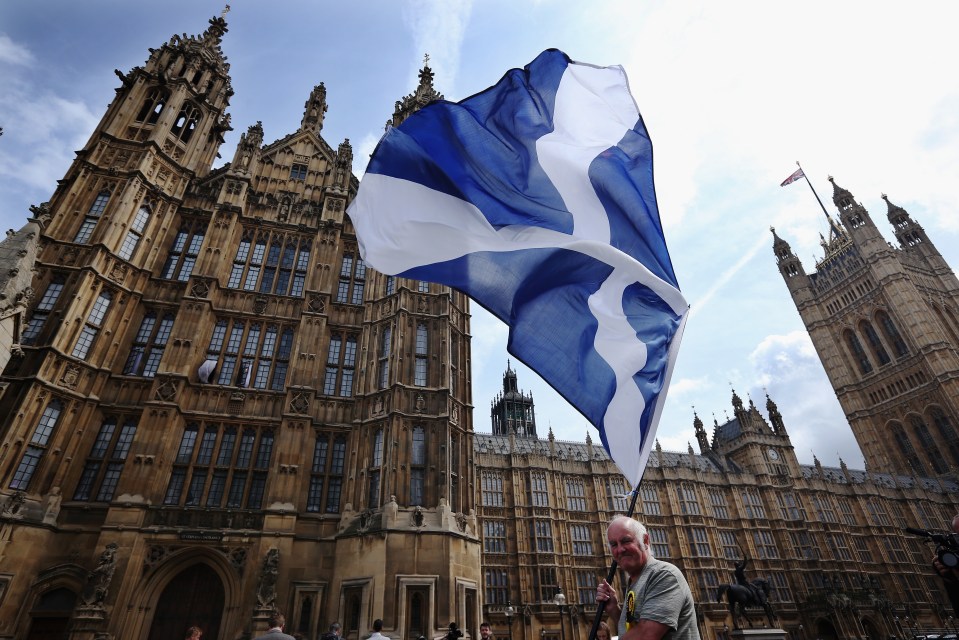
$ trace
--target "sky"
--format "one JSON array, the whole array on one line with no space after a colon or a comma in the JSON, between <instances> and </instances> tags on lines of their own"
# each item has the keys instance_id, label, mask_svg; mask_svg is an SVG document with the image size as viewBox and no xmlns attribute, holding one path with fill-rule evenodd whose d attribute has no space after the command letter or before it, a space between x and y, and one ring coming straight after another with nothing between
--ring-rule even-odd
<instances>
[{"instance_id":1,"label":"sky","mask_svg":"<svg viewBox=\"0 0 959 640\"><path fill-rule=\"evenodd\" d=\"M232 0L222 47L231 65L233 127L220 151L225 161L231 158L241 131L261 120L267 143L296 130L312 86L325 82L329 107L322 134L333 147L350 138L359 176L397 101L414 90L425 52L436 74L435 86L449 100L460 100L493 84L509 69L524 66L545 48L558 47L575 60L601 65L622 64L653 142L658 203L676 275L692 308L657 436L664 450L683 451L694 441L693 411L709 426L732 415L731 390L765 410L765 392L777 402L800 461L864 468L861 454L775 264L770 226L791 245L809 273L822 255L818 234L828 234L825 216L805 182L779 187L799 161L832 215L830 174L869 210L886 239L894 242L881 194L908 210L953 267L959 266L959 189L959 76L950 67L959 57L959 4L949 2L713 1L381 0L333 3L314 0ZM19 229L30 206L47 200L100 119L120 83L113 70L129 71L175 33L200 34L225 5L204 0L168 0L162 4L109 0L3 0L0 9L0 226ZM534 396L539 435L580 442L595 431L576 410L506 351L507 327L473 304L472 332L474 428L489 432L489 405L500 388L508 360L518 373L520 387Z\"/></svg>"}]
</instances>

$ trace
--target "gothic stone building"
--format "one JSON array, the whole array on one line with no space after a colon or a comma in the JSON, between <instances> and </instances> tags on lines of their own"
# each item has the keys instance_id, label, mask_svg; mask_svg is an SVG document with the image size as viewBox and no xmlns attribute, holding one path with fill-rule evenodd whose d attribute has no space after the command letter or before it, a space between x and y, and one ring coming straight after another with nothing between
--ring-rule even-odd
<instances>
[{"instance_id":1,"label":"gothic stone building","mask_svg":"<svg viewBox=\"0 0 959 640\"><path fill-rule=\"evenodd\" d=\"M342 622L347 639L360 640L380 617L390 638L438 637L452 619L473 639L484 616L503 639L585 639L595 583L609 565L602 526L625 507L626 483L600 446L537 439L531 396L521 393L509 369L493 409L493 434L473 433L468 300L460 293L428 283L388 277L365 268L345 209L357 188L348 139L334 147L321 138L327 91L319 84L306 101L299 130L268 144L260 123L248 127L228 165L211 168L229 123L230 70L220 46L228 25L216 17L201 36L175 36L122 77L115 98L54 193L0 248L6 281L0 293L0 360L9 359L0 383L0 638L168 639L199 623L208 639L234 640L259 633L274 607L287 613L289 631L314 639L333 619ZM799 638L908 636L913 624L943 625L943 601L928 568L929 550L900 530L908 524L937 529L955 512L953 480L923 477L919 467L884 466L878 444L867 472L799 465L775 404L767 403L768 419L734 397L735 419L715 427L711 443L697 417L694 423L700 454L655 451L640 489L639 512L650 527L656 554L680 564L694 588L704 637L717 639L732 622L714 595L742 551L750 555L752 575L770 577L781 624ZM885 308L911 353L935 357L923 380L944 379L945 347L917 342L889 299ZM437 96L428 67L415 91L396 104L393 124Z\"/></svg>"},{"instance_id":2,"label":"gothic stone building","mask_svg":"<svg viewBox=\"0 0 959 640\"><path fill-rule=\"evenodd\" d=\"M338 618L350 639L362 638L378 617L396 637L436 636L454 619L475 637L481 606L480 542L473 507L469 319L467 297L443 287L367 272L345 209L357 188L348 139L333 147L321 135L327 103L322 83L308 96L299 130L265 145L261 123L248 127L228 165L211 168L230 121L226 110L233 93L221 41L228 27L220 16L199 36L177 36L151 51L145 64L120 75L116 96L51 198L19 233L5 241L1 258L16 259L35 291L27 324L17 324L30 284L13 280L0 308L0 325L16 354L4 371L0 452L0 638L180 638L189 624L200 624L209 640L257 635L274 607L286 612L292 630L312 639ZM419 88L396 105L394 124L436 96L430 70L424 67Z\"/></svg>"},{"instance_id":3,"label":"gothic stone building","mask_svg":"<svg viewBox=\"0 0 959 640\"><path fill-rule=\"evenodd\" d=\"M749 557L747 576L769 580L776 623L797 639L867 638L873 640L911 637L921 629L951 629L954 623L939 581L930 568L931 548L902 530L908 526L941 531L957 511L959 486L953 478L851 470L843 462L839 468L799 464L777 404L767 397L767 420L750 399L747 405L733 393L733 419L713 426L711 439L697 415L693 421L699 452L667 453L657 444L639 488L636 511L649 530L654 556L673 562L685 572L695 597L700 633L705 640L725 640L733 624L725 603L716 603L718 586L733 581L732 566L745 555ZM483 539L484 612L500 640L586 640L595 612L595 584L612 563L604 538L606 522L627 508L625 481L600 445L595 447L588 436L585 444L506 434L476 434L477 516ZM751 614L757 627L767 623L759 609ZM504 396L512 388L508 370L504 380Z\"/></svg>"},{"instance_id":4,"label":"gothic stone building","mask_svg":"<svg viewBox=\"0 0 959 640\"><path fill-rule=\"evenodd\" d=\"M959 281L922 227L901 207L886 199L888 218L899 246L894 246L883 238L867 210L831 179L833 186L833 200L839 211L839 222L827 215L830 228L829 240L823 238L824 257L816 264L816 272L808 275L787 242L774 234L774 250L780 271L818 353L869 468L921 475L956 474L959 467L959 434L956 429L959 410Z\"/></svg>"}]
</instances>

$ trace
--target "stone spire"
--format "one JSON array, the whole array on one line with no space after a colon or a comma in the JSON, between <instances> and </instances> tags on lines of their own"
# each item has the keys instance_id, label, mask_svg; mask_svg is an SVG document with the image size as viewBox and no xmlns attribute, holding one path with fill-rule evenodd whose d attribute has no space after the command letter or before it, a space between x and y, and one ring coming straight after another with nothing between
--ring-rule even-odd
<instances>
[{"instance_id":1,"label":"stone spire","mask_svg":"<svg viewBox=\"0 0 959 640\"><path fill-rule=\"evenodd\" d=\"M304 114L301 122L300 129L304 131L309 131L318 136L322 130L327 109L326 90L324 83L321 83L313 88L309 97L304 106Z\"/></svg>"},{"instance_id":2,"label":"stone spire","mask_svg":"<svg viewBox=\"0 0 959 640\"><path fill-rule=\"evenodd\" d=\"M443 99L443 95L433 87L434 73L429 64L429 54L424 56L424 64L418 73L419 84L413 93L396 102L393 117L387 124L396 127L416 111L433 101Z\"/></svg>"}]
</instances>

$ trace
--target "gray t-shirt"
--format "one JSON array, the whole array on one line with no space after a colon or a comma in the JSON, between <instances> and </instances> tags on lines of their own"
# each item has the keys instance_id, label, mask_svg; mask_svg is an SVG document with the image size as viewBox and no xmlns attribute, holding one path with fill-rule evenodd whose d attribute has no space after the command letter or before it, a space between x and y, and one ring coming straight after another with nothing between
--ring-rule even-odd
<instances>
[{"instance_id":1,"label":"gray t-shirt","mask_svg":"<svg viewBox=\"0 0 959 640\"><path fill-rule=\"evenodd\" d=\"M641 619L651 620L669 626L670 630L664 635L664 640L700 640L696 619L693 598L687 582L681 572L672 564L650 557L637 579L627 590L618 627L619 637L623 636L631 625Z\"/></svg>"}]
</instances>

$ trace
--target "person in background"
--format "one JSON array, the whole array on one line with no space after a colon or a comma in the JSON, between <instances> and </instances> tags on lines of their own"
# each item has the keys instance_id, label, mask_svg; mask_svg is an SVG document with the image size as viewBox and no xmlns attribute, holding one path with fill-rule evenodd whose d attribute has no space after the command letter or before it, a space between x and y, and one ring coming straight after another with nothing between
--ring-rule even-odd
<instances>
[{"instance_id":1,"label":"person in background","mask_svg":"<svg viewBox=\"0 0 959 640\"><path fill-rule=\"evenodd\" d=\"M369 640L390 640L381 633L383 626L383 622L380 618L373 621L373 633L370 635Z\"/></svg>"},{"instance_id":2,"label":"person in background","mask_svg":"<svg viewBox=\"0 0 959 640\"><path fill-rule=\"evenodd\" d=\"M199 627L195 626L190 626L186 631L184 640L200 640L203 632Z\"/></svg>"},{"instance_id":3,"label":"person in background","mask_svg":"<svg viewBox=\"0 0 959 640\"><path fill-rule=\"evenodd\" d=\"M944 584L945 590L953 609L955 616L959 617L959 566L950 568L942 564L937 554L933 555L933 566L942 579ZM952 519L951 527L954 534L959 534L959 514Z\"/></svg>"},{"instance_id":4,"label":"person in background","mask_svg":"<svg viewBox=\"0 0 959 640\"><path fill-rule=\"evenodd\" d=\"M275 610L268 619L269 630L264 634L254 640L295 640L292 636L287 634L283 631L285 624L285 616Z\"/></svg>"},{"instance_id":5,"label":"person in background","mask_svg":"<svg viewBox=\"0 0 959 640\"><path fill-rule=\"evenodd\" d=\"M480 640L493 640L493 636L490 623L486 621L483 621L480 626Z\"/></svg>"},{"instance_id":6,"label":"person in background","mask_svg":"<svg viewBox=\"0 0 959 640\"><path fill-rule=\"evenodd\" d=\"M329 626L329 630L321 636L321 640L342 640L342 636L340 634L341 626L338 622L334 622Z\"/></svg>"},{"instance_id":7,"label":"person in background","mask_svg":"<svg viewBox=\"0 0 959 640\"><path fill-rule=\"evenodd\" d=\"M609 618L618 619L619 640L700 640L691 590L686 580L678 568L671 564L654 558L649 547L649 536L644 526L634 519L620 515L613 518L607 529L607 537L614 560L628 575L629 583L623 605L619 603L615 590L604 579L597 587L597 601Z\"/></svg>"},{"instance_id":8,"label":"person in background","mask_svg":"<svg viewBox=\"0 0 959 640\"><path fill-rule=\"evenodd\" d=\"M596 631L595 640L612 640L611 632L609 625L605 621L601 621L599 626Z\"/></svg>"}]
</instances>

